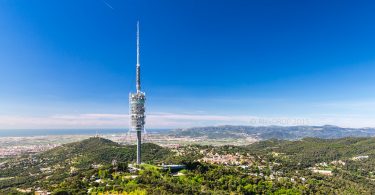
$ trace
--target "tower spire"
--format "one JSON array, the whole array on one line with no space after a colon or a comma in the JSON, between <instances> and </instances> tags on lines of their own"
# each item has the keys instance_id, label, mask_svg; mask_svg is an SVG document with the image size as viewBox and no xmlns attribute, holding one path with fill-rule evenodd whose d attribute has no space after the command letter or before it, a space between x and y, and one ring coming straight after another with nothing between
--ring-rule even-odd
<instances>
[{"instance_id":1,"label":"tower spire","mask_svg":"<svg viewBox=\"0 0 375 195\"><path fill-rule=\"evenodd\" d=\"M137 93L141 91L140 74L140 47L139 40L140 42L139 37L139 21L137 21L137 56L136 73L136 87Z\"/></svg>"}]
</instances>

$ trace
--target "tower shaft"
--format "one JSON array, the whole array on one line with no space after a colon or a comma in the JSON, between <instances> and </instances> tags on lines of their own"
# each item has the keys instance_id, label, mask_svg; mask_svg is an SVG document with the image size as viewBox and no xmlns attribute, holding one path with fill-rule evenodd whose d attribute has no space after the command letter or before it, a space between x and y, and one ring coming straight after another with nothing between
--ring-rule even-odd
<instances>
[{"instance_id":1,"label":"tower shaft","mask_svg":"<svg viewBox=\"0 0 375 195\"><path fill-rule=\"evenodd\" d=\"M137 131L137 164L141 164L141 131Z\"/></svg>"}]
</instances>

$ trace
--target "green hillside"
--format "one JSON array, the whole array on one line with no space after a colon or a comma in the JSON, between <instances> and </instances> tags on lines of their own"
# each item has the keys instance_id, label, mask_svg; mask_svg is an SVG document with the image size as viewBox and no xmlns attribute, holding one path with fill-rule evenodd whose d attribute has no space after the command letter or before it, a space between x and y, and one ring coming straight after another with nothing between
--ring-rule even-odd
<instances>
[{"instance_id":1,"label":"green hillside","mask_svg":"<svg viewBox=\"0 0 375 195\"><path fill-rule=\"evenodd\" d=\"M12 160L5 164L5 168L0 170L0 174L2 178L9 178L0 181L0 189L4 189L15 186L23 188L27 188L33 186L47 188L58 184L62 182L66 179L81 174L91 174L97 171L93 168L107 166L114 161L127 163L134 162L136 158L136 146L132 145L123 146L106 139L96 137L84 140L80 142L69 143L34 156L26 156ZM142 146L143 153L142 155L144 162L153 163L157 163L161 160L168 157L171 153L169 150L151 143L144 143Z\"/></svg>"},{"instance_id":2,"label":"green hillside","mask_svg":"<svg viewBox=\"0 0 375 195\"><path fill-rule=\"evenodd\" d=\"M34 156L27 156L9 161L0 171L0 194L15 193L21 194L20 190L32 190L41 189L55 193L76 194L130 193L147 194L341 194L375 194L375 138L352 138L330 139L308 138L296 141L278 140L267 140L244 146L224 146L194 145L182 146L172 151L153 144L147 143L142 145L144 164L136 171L128 170L128 163L135 160L135 146L124 146L102 138L92 138L78 142L64 145ZM185 164L187 169L177 173L154 166L163 162L173 164ZM116 163L112 164L115 159Z\"/></svg>"},{"instance_id":3,"label":"green hillside","mask_svg":"<svg viewBox=\"0 0 375 195\"><path fill-rule=\"evenodd\" d=\"M124 146L106 139L100 138L90 138L80 142L70 143L53 149L42 154L36 157L41 158L45 160L49 163L59 163L65 161L68 163L72 163L80 168L87 168L90 164L111 163L114 159L121 162L130 162L135 161L136 157L136 145L130 145ZM164 157L169 154L169 151L155 144L149 143L143 143L142 146L142 159L146 162L156 162Z\"/></svg>"}]
</instances>

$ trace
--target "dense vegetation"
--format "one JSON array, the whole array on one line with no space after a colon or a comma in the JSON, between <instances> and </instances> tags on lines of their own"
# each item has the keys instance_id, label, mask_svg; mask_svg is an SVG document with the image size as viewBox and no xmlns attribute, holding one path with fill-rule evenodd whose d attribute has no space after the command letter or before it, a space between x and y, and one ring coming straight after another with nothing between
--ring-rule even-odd
<instances>
[{"instance_id":1,"label":"dense vegetation","mask_svg":"<svg viewBox=\"0 0 375 195\"><path fill-rule=\"evenodd\" d=\"M142 145L145 164L137 168L128 168L128 164L135 161L135 146L123 146L105 139L97 138L93 138L79 142L65 145L32 157L23 157L14 161L9 161L6 168L0 170L1 177L9 179L0 180L0 193L22 193L15 188L35 190L39 188L50 191L56 194L99 194L103 193L154 194L375 194L375 138L354 138L328 139L308 138L297 141L291 141L271 140L258 142L247 146L222 146L218 147L195 145L185 146L171 150L149 143ZM222 157L229 155L240 158L240 164L211 163L202 160L211 156ZM164 170L159 166L154 166L161 163L182 164L186 165L186 169L176 172L172 170Z\"/></svg>"},{"instance_id":2,"label":"dense vegetation","mask_svg":"<svg viewBox=\"0 0 375 195\"><path fill-rule=\"evenodd\" d=\"M111 164L113 160L120 162L131 162L135 160L136 156L136 147L132 145L123 146L109 140L100 138L91 138L89 139L64 145L34 156L24 156L10 161L4 165L0 170L0 174L1 178L8 178L0 180L0 189L5 189L16 186L23 188L27 188L31 186L44 189L53 189L53 187L69 178L82 174L90 174L95 172L95 167L105 166ZM142 145L143 152L142 156L144 161L148 163L158 163L169 156L171 152L167 149L151 143L146 143Z\"/></svg>"}]
</instances>

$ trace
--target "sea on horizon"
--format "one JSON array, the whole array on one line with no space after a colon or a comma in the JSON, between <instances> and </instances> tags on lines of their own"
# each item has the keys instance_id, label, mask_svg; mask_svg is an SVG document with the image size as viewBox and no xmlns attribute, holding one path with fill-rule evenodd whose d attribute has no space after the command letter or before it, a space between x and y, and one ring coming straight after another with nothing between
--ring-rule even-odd
<instances>
[{"instance_id":1,"label":"sea on horizon","mask_svg":"<svg viewBox=\"0 0 375 195\"><path fill-rule=\"evenodd\" d=\"M15 130L9 129L5 130L0 130L0 137L19 137L38 136L59 135L86 135L105 134L124 134L128 132L128 129L17 129ZM168 131L165 129L149 129L148 128L147 133L157 133L165 131Z\"/></svg>"}]
</instances>

